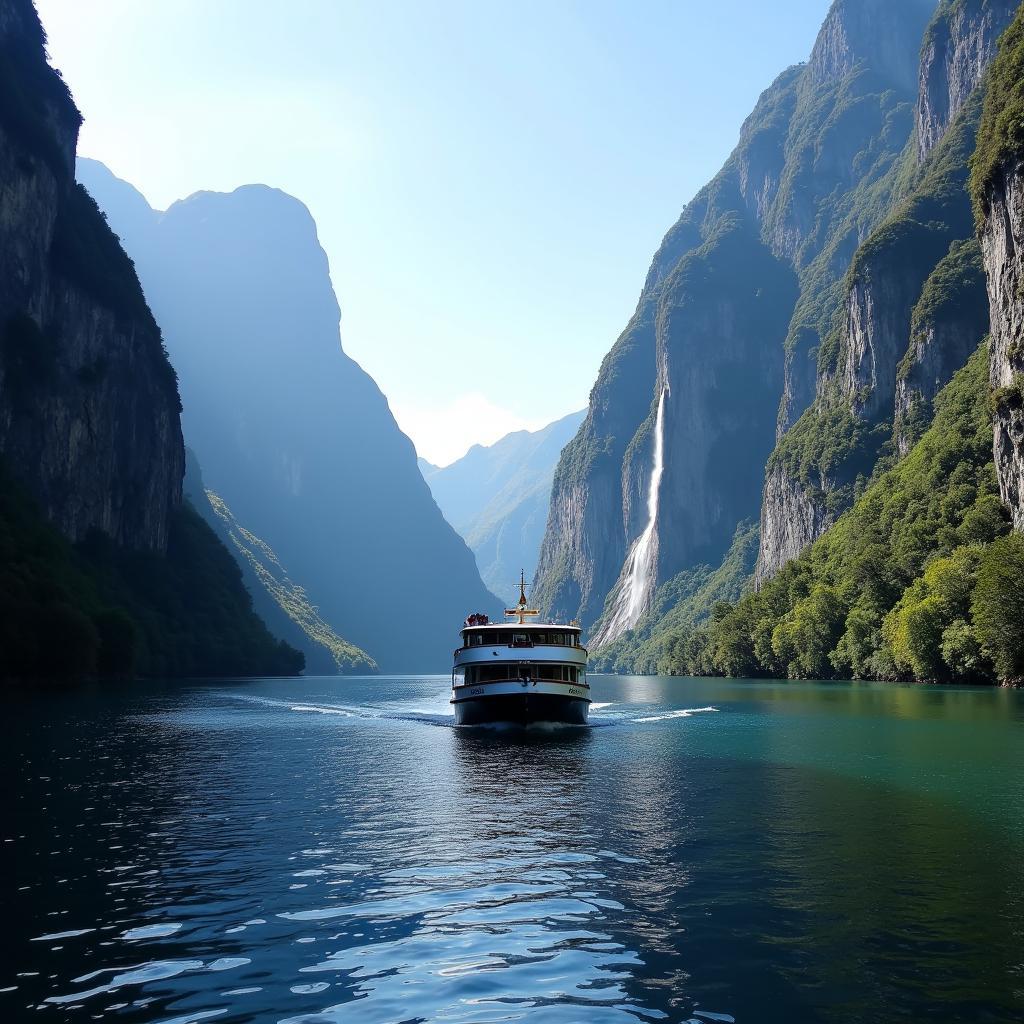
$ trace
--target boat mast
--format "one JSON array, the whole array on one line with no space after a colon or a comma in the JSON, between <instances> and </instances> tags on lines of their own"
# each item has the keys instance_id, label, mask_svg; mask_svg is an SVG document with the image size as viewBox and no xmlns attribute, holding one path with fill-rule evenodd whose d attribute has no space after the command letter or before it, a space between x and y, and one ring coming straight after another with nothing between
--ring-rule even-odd
<instances>
[{"instance_id":1,"label":"boat mast","mask_svg":"<svg viewBox=\"0 0 1024 1024\"><path fill-rule=\"evenodd\" d=\"M520 592L520 596L515 609L505 609L505 616L518 616L519 620L518 624L524 625L526 616L534 616L540 614L539 610L527 607L527 600L525 592L526 587L524 571L521 569Z\"/></svg>"}]
</instances>

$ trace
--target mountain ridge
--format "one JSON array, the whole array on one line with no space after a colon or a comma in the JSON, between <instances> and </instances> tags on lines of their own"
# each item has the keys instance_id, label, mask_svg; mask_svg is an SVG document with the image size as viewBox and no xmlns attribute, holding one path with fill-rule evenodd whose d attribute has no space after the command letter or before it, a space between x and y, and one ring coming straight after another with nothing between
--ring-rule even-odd
<instances>
[{"instance_id":1,"label":"mountain ridge","mask_svg":"<svg viewBox=\"0 0 1024 1024\"><path fill-rule=\"evenodd\" d=\"M452 636L469 610L493 611L501 603L483 587L471 551L443 519L419 471L413 445L399 429L377 384L344 352L339 335L340 308L313 217L301 201L268 186L244 185L229 193L199 192L141 220L137 190L129 191L102 165L82 160L79 173L99 197L116 231L126 206L124 233L148 296L161 319L182 382L184 434L196 452L207 484L247 528L269 545L333 630L367 653L387 672L447 668ZM394 643L393 622L402 622L403 643Z\"/></svg>"}]
</instances>

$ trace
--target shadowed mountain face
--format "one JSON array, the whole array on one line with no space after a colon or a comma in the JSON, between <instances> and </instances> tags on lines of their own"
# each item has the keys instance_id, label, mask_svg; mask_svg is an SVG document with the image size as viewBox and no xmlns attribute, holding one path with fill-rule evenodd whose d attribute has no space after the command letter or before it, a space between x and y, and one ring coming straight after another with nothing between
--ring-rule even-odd
<instances>
[{"instance_id":1,"label":"shadowed mountain face","mask_svg":"<svg viewBox=\"0 0 1024 1024\"><path fill-rule=\"evenodd\" d=\"M312 217L300 202L277 190L253 184L229 194L199 193L157 214L138 192L96 162L82 160L77 171L134 258L146 295L158 318L180 378L185 436L202 464L205 484L219 495L248 530L270 545L327 624L371 655L386 672L446 669L455 632L468 610L493 611L499 602L483 587L470 550L444 520L418 470L413 445L398 428L377 385L339 346L339 309Z\"/></svg>"},{"instance_id":2,"label":"shadowed mountain face","mask_svg":"<svg viewBox=\"0 0 1024 1024\"><path fill-rule=\"evenodd\" d=\"M474 445L462 458L442 469L420 459L420 467L442 512L473 550L485 584L494 592L510 601L518 594L515 584L522 569L532 579L547 521L553 475L562 450L579 428L585 413L581 411L566 416L535 432L515 431L488 447Z\"/></svg>"}]
</instances>

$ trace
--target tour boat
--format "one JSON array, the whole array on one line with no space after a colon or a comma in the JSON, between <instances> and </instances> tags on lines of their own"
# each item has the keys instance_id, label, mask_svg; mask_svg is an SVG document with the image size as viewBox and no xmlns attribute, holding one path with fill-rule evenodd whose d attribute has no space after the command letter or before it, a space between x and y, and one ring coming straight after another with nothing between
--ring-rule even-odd
<instances>
[{"instance_id":1,"label":"tour boat","mask_svg":"<svg viewBox=\"0 0 1024 1024\"><path fill-rule=\"evenodd\" d=\"M504 611L510 621L492 624L485 614L469 615L461 631L462 644L454 653L451 700L457 726L500 723L527 724L545 722L585 726L590 704L590 688L586 680L587 649L582 646L580 625L526 621L539 615L539 610L528 608L525 579L521 576L518 606Z\"/></svg>"}]
</instances>

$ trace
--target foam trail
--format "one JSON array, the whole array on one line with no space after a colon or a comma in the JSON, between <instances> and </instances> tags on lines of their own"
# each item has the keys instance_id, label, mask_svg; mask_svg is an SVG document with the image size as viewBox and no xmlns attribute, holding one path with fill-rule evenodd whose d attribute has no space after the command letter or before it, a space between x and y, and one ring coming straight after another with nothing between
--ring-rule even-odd
<instances>
[{"instance_id":1,"label":"foam trail","mask_svg":"<svg viewBox=\"0 0 1024 1024\"><path fill-rule=\"evenodd\" d=\"M712 706L707 707L684 709L679 709L658 715L643 717L633 720L638 723L648 723L688 717L701 713L717 712L719 709Z\"/></svg>"}]
</instances>

